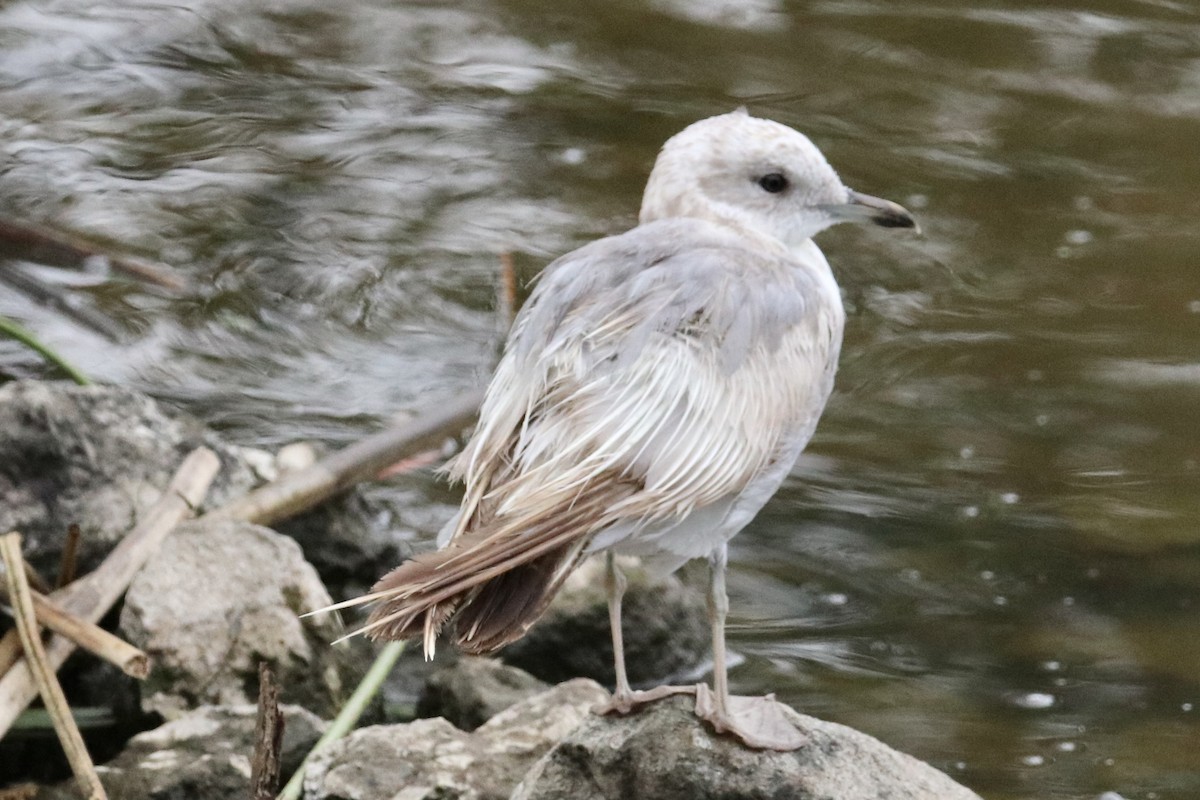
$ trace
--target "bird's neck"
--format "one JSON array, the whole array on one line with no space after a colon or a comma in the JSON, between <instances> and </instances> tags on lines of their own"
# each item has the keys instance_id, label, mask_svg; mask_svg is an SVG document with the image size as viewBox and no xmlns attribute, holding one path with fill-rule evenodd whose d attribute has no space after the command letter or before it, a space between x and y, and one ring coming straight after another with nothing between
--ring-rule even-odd
<instances>
[{"instance_id":1,"label":"bird's neck","mask_svg":"<svg viewBox=\"0 0 1200 800\"><path fill-rule=\"evenodd\" d=\"M817 281L823 295L829 306L844 317L844 312L840 289L827 260L820 249L812 239L806 239L788 248L798 266L813 276Z\"/></svg>"}]
</instances>

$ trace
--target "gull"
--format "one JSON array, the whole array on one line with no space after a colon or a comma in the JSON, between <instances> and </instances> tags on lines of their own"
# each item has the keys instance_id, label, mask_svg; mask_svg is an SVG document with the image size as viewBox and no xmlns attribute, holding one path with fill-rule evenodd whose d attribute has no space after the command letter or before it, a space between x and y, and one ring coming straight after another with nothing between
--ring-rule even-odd
<instances>
[{"instance_id":1,"label":"gull","mask_svg":"<svg viewBox=\"0 0 1200 800\"><path fill-rule=\"evenodd\" d=\"M466 486L461 508L440 533L438 550L416 556L381 578L368 594L335 607L372 604L370 618L358 632L384 641L421 637L427 659L448 622L459 647L468 653L488 653L522 636L540 616L572 570L589 554L604 552L616 677L614 694L601 713L628 713L667 694L695 693L697 713L719 733L730 733L752 748L792 751L806 742L772 699L729 696L725 642L727 544L773 495L813 433L832 388L844 325L844 308L831 268L811 237L839 222L865 222L891 228L917 228L911 214L895 203L849 190L810 139L789 127L739 110L693 123L664 144L649 176L636 228L583 246L547 266L515 321L484 400L473 436L447 470ZM708 605L713 647L713 685L632 690L626 675L620 607L626 583L613 554L639 555L650 570L669 574L691 559L708 558L710 569Z\"/></svg>"}]
</instances>

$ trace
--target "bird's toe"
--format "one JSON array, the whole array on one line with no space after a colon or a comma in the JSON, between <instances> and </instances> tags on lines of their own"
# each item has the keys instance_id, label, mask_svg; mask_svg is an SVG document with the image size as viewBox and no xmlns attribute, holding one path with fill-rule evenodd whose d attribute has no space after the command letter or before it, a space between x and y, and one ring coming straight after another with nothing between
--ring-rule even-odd
<instances>
[{"instance_id":1,"label":"bird's toe","mask_svg":"<svg viewBox=\"0 0 1200 800\"><path fill-rule=\"evenodd\" d=\"M615 692L607 702L594 707L591 711L599 715L626 715L638 710L644 706L669 696L680 694L695 694L698 687L691 685L683 686L663 685L648 690Z\"/></svg>"}]
</instances>

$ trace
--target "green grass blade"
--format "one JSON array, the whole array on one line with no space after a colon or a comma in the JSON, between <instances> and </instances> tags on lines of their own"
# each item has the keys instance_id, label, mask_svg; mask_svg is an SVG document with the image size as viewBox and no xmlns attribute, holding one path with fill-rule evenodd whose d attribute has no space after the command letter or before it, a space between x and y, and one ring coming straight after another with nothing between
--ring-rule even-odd
<instances>
[{"instance_id":1,"label":"green grass blade","mask_svg":"<svg viewBox=\"0 0 1200 800\"><path fill-rule=\"evenodd\" d=\"M91 381L56 352L38 340L32 333L8 318L0 316L0 333L5 335L23 344L40 355L47 361L59 369L79 385L91 385Z\"/></svg>"},{"instance_id":2,"label":"green grass blade","mask_svg":"<svg viewBox=\"0 0 1200 800\"><path fill-rule=\"evenodd\" d=\"M298 800L301 794L305 770L313 757L331 742L341 738L352 730L379 690L405 648L406 641L390 642L383 648L370 668L346 703L285 786L276 800Z\"/></svg>"}]
</instances>

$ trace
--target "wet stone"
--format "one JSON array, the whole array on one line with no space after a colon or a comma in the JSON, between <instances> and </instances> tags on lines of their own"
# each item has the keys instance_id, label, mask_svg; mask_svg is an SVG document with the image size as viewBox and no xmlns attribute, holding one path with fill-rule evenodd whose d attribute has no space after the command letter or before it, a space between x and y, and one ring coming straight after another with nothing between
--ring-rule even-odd
<instances>
[{"instance_id":1,"label":"wet stone","mask_svg":"<svg viewBox=\"0 0 1200 800\"><path fill-rule=\"evenodd\" d=\"M529 767L557 742L590 717L590 709L607 698L607 693L592 681L580 679L564 683L526 699L497 714L473 732L462 731L441 718L419 720L406 724L363 727L317 754L306 773L304 797L313 800L506 800Z\"/></svg>"},{"instance_id":2,"label":"wet stone","mask_svg":"<svg viewBox=\"0 0 1200 800\"><path fill-rule=\"evenodd\" d=\"M810 741L795 752L754 751L727 736L717 736L695 716L692 697L674 697L654 703L630 716L591 717L554 747L526 774L511 800L608 800L615 797L650 798L657 800L825 800L883 800L888 797L909 800L981 800L978 796L933 768L851 728L807 717L787 709L787 715Z\"/></svg>"},{"instance_id":3,"label":"wet stone","mask_svg":"<svg viewBox=\"0 0 1200 800\"><path fill-rule=\"evenodd\" d=\"M623 630L628 678L635 687L656 685L671 677L693 671L707 660L711 648L705 596L699 588L682 582L676 575L658 577L643 569L635 559L621 559L628 584L623 600ZM603 556L588 560L570 576L544 616L522 638L498 652L502 660L550 683L576 677L588 677L611 687L615 680Z\"/></svg>"},{"instance_id":4,"label":"wet stone","mask_svg":"<svg viewBox=\"0 0 1200 800\"><path fill-rule=\"evenodd\" d=\"M146 395L119 387L24 381L0 385L0 530L20 530L26 556L45 576L55 575L69 524L80 525L79 573L93 569L116 542L135 526L143 513L158 500L176 469L191 450L202 445L215 451L222 463L203 507L213 508L249 490L258 480L244 449L226 445L191 416L168 410Z\"/></svg>"},{"instance_id":5,"label":"wet stone","mask_svg":"<svg viewBox=\"0 0 1200 800\"><path fill-rule=\"evenodd\" d=\"M252 705L205 706L133 738L116 758L98 767L98 773L109 797L136 800L147 798L169 798L173 800L211 800L248 797L257 708ZM281 756L284 778L294 772L323 731L325 724L309 711L294 705L281 705L284 722ZM80 796L75 781L66 781L40 790L36 800L74 800Z\"/></svg>"},{"instance_id":6,"label":"wet stone","mask_svg":"<svg viewBox=\"0 0 1200 800\"><path fill-rule=\"evenodd\" d=\"M146 395L121 387L26 381L0 385L0 530L20 530L26 555L45 577L56 575L69 524L81 527L78 572L91 571L156 501L187 453L199 446L209 447L220 457L221 466L199 512L214 509L271 480L297 459L297 446L286 446L279 455L229 444L186 413L166 407ZM281 530L297 539L324 580L340 596L356 593L374 582L379 563L398 563L406 555L391 532L386 510L354 489L282 524Z\"/></svg>"},{"instance_id":7,"label":"wet stone","mask_svg":"<svg viewBox=\"0 0 1200 800\"><path fill-rule=\"evenodd\" d=\"M144 709L171 717L202 704L235 704L256 701L258 661L270 662L288 699L326 717L332 716L371 662L370 645L358 637L336 647L329 644L343 633L333 615L300 616L331 603L329 594L295 542L262 526L227 520L201 520L180 526L132 582L120 620L121 633L151 656L155 667L142 688Z\"/></svg>"},{"instance_id":8,"label":"wet stone","mask_svg":"<svg viewBox=\"0 0 1200 800\"><path fill-rule=\"evenodd\" d=\"M498 713L527 698L549 688L545 683L517 668L505 665L493 659L463 656L453 663L440 667L431 674L417 703L417 715L422 718L441 717L463 730L474 730Z\"/></svg>"}]
</instances>

